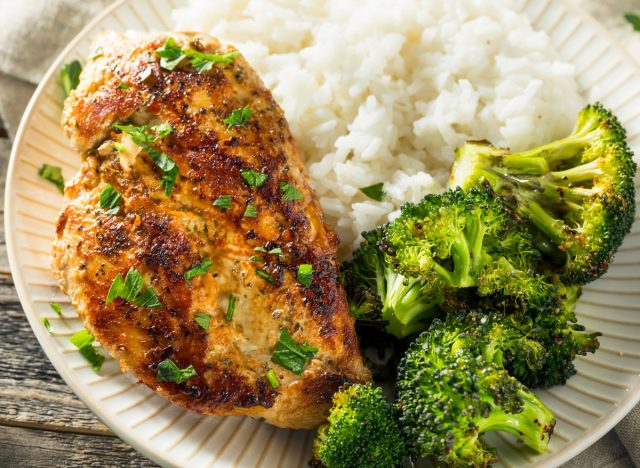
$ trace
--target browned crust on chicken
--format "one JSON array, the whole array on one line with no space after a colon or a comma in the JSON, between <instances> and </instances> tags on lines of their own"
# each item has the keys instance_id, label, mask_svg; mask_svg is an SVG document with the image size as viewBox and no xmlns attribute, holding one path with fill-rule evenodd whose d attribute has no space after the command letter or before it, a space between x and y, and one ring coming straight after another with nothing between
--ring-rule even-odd
<instances>
[{"instance_id":1,"label":"browned crust on chicken","mask_svg":"<svg viewBox=\"0 0 640 468\"><path fill-rule=\"evenodd\" d=\"M310 187L282 110L241 55L230 64L216 64L210 72L198 73L185 60L173 71L162 70L154 53L166 40L167 36L104 34L99 41L104 53L86 66L79 86L66 101L62 120L66 133L85 158L81 170L65 192L65 207L59 219L52 263L63 290L70 295L88 329L115 358L140 381L182 407L212 415L251 415L281 427L312 428L324 421L334 392L346 381L360 382L370 379L359 352L353 324L340 282L336 254L338 239L325 222L317 197ZM170 122L174 132L156 143L157 149L169 155L179 167L179 177L169 198L159 184L162 174L148 155L112 127L115 122L126 120L138 125ZM117 273L124 275L133 266L160 297L162 308L139 308L120 298L106 306L105 297ZM300 376L269 362L282 328L286 328L297 342L316 346L319 350ZM181 384L156 382L157 364L170 358L180 367L193 365L198 374ZM203 35L182 34L173 36L181 46L221 54L232 50ZM123 210L113 216L100 209L99 195L109 183L124 197ZM254 114L244 127L227 128L222 122L233 110L248 105ZM247 186L239 170L256 170L269 175L261 188ZM185 282L184 273L206 257L214 263L208 273ZM295 279L299 264L312 264L314 272L312 284L306 288ZM282 248L283 256L262 254L263 265L250 260L255 247ZM304 200L283 201L281 183L293 184L304 196ZM224 317L230 293L238 298L234 319L228 323ZM221 195L232 195L232 207L225 211L212 204ZM275 390L264 377L269 368L275 369L282 385ZM196 312L211 315L209 331L202 328L194 320ZM243 217L248 202L258 209L258 218ZM256 275L257 267L269 272L275 285ZM120 153L112 142L121 142L126 150Z\"/></svg>"}]
</instances>

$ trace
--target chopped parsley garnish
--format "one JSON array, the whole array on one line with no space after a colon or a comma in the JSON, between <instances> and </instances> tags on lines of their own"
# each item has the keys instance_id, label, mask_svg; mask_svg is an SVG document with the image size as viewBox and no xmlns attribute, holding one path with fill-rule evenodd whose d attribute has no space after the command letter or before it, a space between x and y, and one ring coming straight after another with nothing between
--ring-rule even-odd
<instances>
[{"instance_id":1,"label":"chopped parsley garnish","mask_svg":"<svg viewBox=\"0 0 640 468\"><path fill-rule=\"evenodd\" d=\"M248 204L244 213L243 217L253 218L257 218L257 211L256 207L252 204Z\"/></svg>"},{"instance_id":2,"label":"chopped parsley garnish","mask_svg":"<svg viewBox=\"0 0 640 468\"><path fill-rule=\"evenodd\" d=\"M192 49L183 49L176 44L174 39L170 37L161 48L156 49L156 55L161 57L160 64L161 67L168 70L174 70L177 65L180 64L185 57L189 57L191 65L200 73L207 72L211 70L214 63L220 63L227 64L232 62L239 52L235 51L221 55L202 52Z\"/></svg>"},{"instance_id":3,"label":"chopped parsley garnish","mask_svg":"<svg viewBox=\"0 0 640 468\"><path fill-rule=\"evenodd\" d=\"M52 183L59 189L61 193L64 193L64 181L61 168L56 166L52 166L44 163L38 173L39 176L48 181Z\"/></svg>"},{"instance_id":4,"label":"chopped parsley garnish","mask_svg":"<svg viewBox=\"0 0 640 468\"><path fill-rule=\"evenodd\" d=\"M310 286L312 279L313 272L313 268L311 264L302 264L298 266L297 275L297 280L306 287Z\"/></svg>"},{"instance_id":5,"label":"chopped parsley garnish","mask_svg":"<svg viewBox=\"0 0 640 468\"><path fill-rule=\"evenodd\" d=\"M268 175L254 170L247 170L241 169L240 172L243 178L248 185L254 187L259 188L263 186L267 179Z\"/></svg>"},{"instance_id":6,"label":"chopped parsley garnish","mask_svg":"<svg viewBox=\"0 0 640 468\"><path fill-rule=\"evenodd\" d=\"M386 194L383 188L384 184L382 182L370 186L359 188L360 191L368 197L376 201L382 201Z\"/></svg>"},{"instance_id":7,"label":"chopped parsley garnish","mask_svg":"<svg viewBox=\"0 0 640 468\"><path fill-rule=\"evenodd\" d=\"M260 256L254 255L249 258L249 262L250 261L257 263L263 263L264 261L264 259Z\"/></svg>"},{"instance_id":8,"label":"chopped parsley garnish","mask_svg":"<svg viewBox=\"0 0 640 468\"><path fill-rule=\"evenodd\" d=\"M118 88L120 89L127 90L131 89L129 88L131 87L127 84L123 82L121 82L118 84Z\"/></svg>"},{"instance_id":9,"label":"chopped parsley garnish","mask_svg":"<svg viewBox=\"0 0 640 468\"><path fill-rule=\"evenodd\" d=\"M254 248L254 251L265 253L267 253L267 249L261 246L258 246Z\"/></svg>"},{"instance_id":10,"label":"chopped parsley garnish","mask_svg":"<svg viewBox=\"0 0 640 468\"><path fill-rule=\"evenodd\" d=\"M112 145L118 152L123 153L126 151L124 145L119 142L113 142Z\"/></svg>"},{"instance_id":11,"label":"chopped parsley garnish","mask_svg":"<svg viewBox=\"0 0 640 468\"><path fill-rule=\"evenodd\" d=\"M190 285L190 280L194 277L199 275L206 274L213 264L211 260L205 257L200 264L195 265L184 273L184 277L186 282Z\"/></svg>"},{"instance_id":12,"label":"chopped parsley garnish","mask_svg":"<svg viewBox=\"0 0 640 468\"><path fill-rule=\"evenodd\" d=\"M149 130L147 125L140 126L116 124L112 127L129 135L135 144L145 150L155 163L164 173L160 184L165 190L165 195L169 196L176 180L179 170L175 162L166 153L159 151L152 146L156 141L155 137Z\"/></svg>"},{"instance_id":13,"label":"chopped parsley garnish","mask_svg":"<svg viewBox=\"0 0 640 468\"><path fill-rule=\"evenodd\" d=\"M300 200L304 198L304 196L301 192L296 189L296 187L290 184L280 182L280 189L283 191L282 198L285 201L295 201Z\"/></svg>"},{"instance_id":14,"label":"chopped parsley garnish","mask_svg":"<svg viewBox=\"0 0 640 468\"><path fill-rule=\"evenodd\" d=\"M54 312L55 312L57 316L61 317L62 316L62 312L61 305L57 303L51 303L49 304L51 308Z\"/></svg>"},{"instance_id":15,"label":"chopped parsley garnish","mask_svg":"<svg viewBox=\"0 0 640 468\"><path fill-rule=\"evenodd\" d=\"M223 195L219 197L213 202L213 206L215 206L223 210L228 210L231 206L231 196L227 195Z\"/></svg>"},{"instance_id":16,"label":"chopped parsley garnish","mask_svg":"<svg viewBox=\"0 0 640 468\"><path fill-rule=\"evenodd\" d=\"M252 111L248 105L244 107L232 110L231 114L222 121L226 125L228 130L234 127L244 127L246 123L252 116Z\"/></svg>"},{"instance_id":17,"label":"chopped parsley garnish","mask_svg":"<svg viewBox=\"0 0 640 468\"><path fill-rule=\"evenodd\" d=\"M261 269L257 269L256 272L257 275L265 280L270 283L274 285L275 281L271 275L267 272L266 271Z\"/></svg>"},{"instance_id":18,"label":"chopped parsley garnish","mask_svg":"<svg viewBox=\"0 0 640 468\"><path fill-rule=\"evenodd\" d=\"M274 248L268 251L267 253L271 255L282 255L283 253L282 249L278 247L279 248Z\"/></svg>"},{"instance_id":19,"label":"chopped parsley garnish","mask_svg":"<svg viewBox=\"0 0 640 468\"><path fill-rule=\"evenodd\" d=\"M171 125L167 122L163 122L163 123L156 125L151 128L158 138L164 138L170 134L172 133L173 129Z\"/></svg>"},{"instance_id":20,"label":"chopped parsley garnish","mask_svg":"<svg viewBox=\"0 0 640 468\"><path fill-rule=\"evenodd\" d=\"M270 369L271 370L268 370L266 374L266 378L269 383L274 389L279 387L280 383L278 378L274 370Z\"/></svg>"},{"instance_id":21,"label":"chopped parsley garnish","mask_svg":"<svg viewBox=\"0 0 640 468\"><path fill-rule=\"evenodd\" d=\"M42 317L41 320L42 323L49 334L52 335L54 334L54 330L49 321L46 317Z\"/></svg>"},{"instance_id":22,"label":"chopped parsley garnish","mask_svg":"<svg viewBox=\"0 0 640 468\"><path fill-rule=\"evenodd\" d=\"M70 337L70 342L77 348L82 356L91 366L94 372L99 372L105 359L105 357L98 353L93 346L95 339L87 330L84 329Z\"/></svg>"},{"instance_id":23,"label":"chopped parsley garnish","mask_svg":"<svg viewBox=\"0 0 640 468\"><path fill-rule=\"evenodd\" d=\"M197 375L197 373L191 364L187 368L181 369L170 359L166 359L158 364L156 380L160 382L172 382L180 384L188 379Z\"/></svg>"},{"instance_id":24,"label":"chopped parsley garnish","mask_svg":"<svg viewBox=\"0 0 640 468\"><path fill-rule=\"evenodd\" d=\"M624 15L624 18L632 25L634 30L636 31L640 31L640 15L639 15L635 13L628 13Z\"/></svg>"},{"instance_id":25,"label":"chopped parsley garnish","mask_svg":"<svg viewBox=\"0 0 640 468\"><path fill-rule=\"evenodd\" d=\"M103 55L103 49L100 45L98 48L96 48L88 58L89 61L93 60Z\"/></svg>"},{"instance_id":26,"label":"chopped parsley garnish","mask_svg":"<svg viewBox=\"0 0 640 468\"><path fill-rule=\"evenodd\" d=\"M118 213L120 209L120 203L122 200L122 196L108 183L105 188L101 191L100 196L100 207L105 210L106 214L114 215Z\"/></svg>"},{"instance_id":27,"label":"chopped parsley garnish","mask_svg":"<svg viewBox=\"0 0 640 468\"><path fill-rule=\"evenodd\" d=\"M156 308L162 306L157 295L152 287L148 287L143 290L144 280L141 274L132 267L128 272L124 280L121 274L118 274L114 280L108 292L105 303L109 304L117 298L121 298L139 307Z\"/></svg>"},{"instance_id":28,"label":"chopped parsley garnish","mask_svg":"<svg viewBox=\"0 0 640 468\"><path fill-rule=\"evenodd\" d=\"M235 296L232 292L229 296L227 311L225 315L225 319L227 322L231 321L234 315L235 310L236 306L236 298Z\"/></svg>"},{"instance_id":29,"label":"chopped parsley garnish","mask_svg":"<svg viewBox=\"0 0 640 468\"><path fill-rule=\"evenodd\" d=\"M283 328L279 340L271 357L271 361L276 364L299 375L301 375L307 362L317 353L318 349L307 344L300 344L294 341L286 328Z\"/></svg>"},{"instance_id":30,"label":"chopped parsley garnish","mask_svg":"<svg viewBox=\"0 0 640 468\"><path fill-rule=\"evenodd\" d=\"M65 92L65 97L69 96L70 92L78 86L79 82L79 77L83 68L81 64L78 60L74 60L62 66L59 77L62 85Z\"/></svg>"},{"instance_id":31,"label":"chopped parsley garnish","mask_svg":"<svg viewBox=\"0 0 640 468\"><path fill-rule=\"evenodd\" d=\"M195 322L201 327L206 330L208 330L210 325L211 317L210 315L203 313L199 313L195 315Z\"/></svg>"},{"instance_id":32,"label":"chopped parsley garnish","mask_svg":"<svg viewBox=\"0 0 640 468\"><path fill-rule=\"evenodd\" d=\"M147 67L138 77L142 82L146 81L151 75L152 74L152 70L151 67Z\"/></svg>"}]
</instances>

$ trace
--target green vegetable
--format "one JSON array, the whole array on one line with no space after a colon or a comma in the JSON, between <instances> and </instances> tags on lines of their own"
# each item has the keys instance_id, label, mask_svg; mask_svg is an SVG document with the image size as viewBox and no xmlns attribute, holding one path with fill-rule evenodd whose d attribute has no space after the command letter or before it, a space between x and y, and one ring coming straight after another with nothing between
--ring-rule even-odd
<instances>
[{"instance_id":1,"label":"green vegetable","mask_svg":"<svg viewBox=\"0 0 640 468\"><path fill-rule=\"evenodd\" d=\"M223 124L227 125L227 129L229 130L234 127L244 127L246 123L252 116L252 111L248 105L242 108L234 109L228 117L223 120Z\"/></svg>"},{"instance_id":2,"label":"green vegetable","mask_svg":"<svg viewBox=\"0 0 640 468\"><path fill-rule=\"evenodd\" d=\"M263 263L264 261L264 260L261 256L257 256L256 255L249 257L249 261L250 261L258 263Z\"/></svg>"},{"instance_id":3,"label":"green vegetable","mask_svg":"<svg viewBox=\"0 0 640 468\"><path fill-rule=\"evenodd\" d=\"M301 375L308 361L317 353L318 349L307 344L300 344L294 341L287 329L283 328L279 340L271 357L271 361L276 364L299 375Z\"/></svg>"},{"instance_id":4,"label":"green vegetable","mask_svg":"<svg viewBox=\"0 0 640 468\"><path fill-rule=\"evenodd\" d=\"M247 184L250 186L259 188L263 186L267 179L267 174L252 170L247 170L241 169L240 171L241 175Z\"/></svg>"},{"instance_id":5,"label":"green vegetable","mask_svg":"<svg viewBox=\"0 0 640 468\"><path fill-rule=\"evenodd\" d=\"M236 306L236 298L232 292L229 296L227 311L225 315L225 319L227 322L232 321Z\"/></svg>"},{"instance_id":6,"label":"green vegetable","mask_svg":"<svg viewBox=\"0 0 640 468\"><path fill-rule=\"evenodd\" d=\"M478 436L491 431L503 431L511 434L537 453L545 452L556 421L553 415L533 393L505 371L501 361L504 352L511 347L538 365L544 348L538 343L524 338L508 325L496 333L492 319L481 315L463 313L449 315L444 322L437 320L411 344L398 369L397 391L403 430L415 454L419 456L434 456L439 463L451 466L486 466L495 459L495 451L486 446Z\"/></svg>"},{"instance_id":7,"label":"green vegetable","mask_svg":"<svg viewBox=\"0 0 640 468\"><path fill-rule=\"evenodd\" d=\"M205 257L199 264L194 265L188 270L184 274L185 281L190 285L190 280L194 277L200 275L206 274L209 270L213 264L211 260Z\"/></svg>"},{"instance_id":8,"label":"green vegetable","mask_svg":"<svg viewBox=\"0 0 640 468\"><path fill-rule=\"evenodd\" d=\"M271 369L267 371L266 376L267 380L274 389L279 387L280 383L278 378L274 370L272 369Z\"/></svg>"},{"instance_id":9,"label":"green vegetable","mask_svg":"<svg viewBox=\"0 0 640 468\"><path fill-rule=\"evenodd\" d=\"M299 191L294 186L287 183L280 183L280 188L283 193L281 198L285 201L295 201L300 200L304 198L303 194Z\"/></svg>"},{"instance_id":10,"label":"green vegetable","mask_svg":"<svg viewBox=\"0 0 640 468\"><path fill-rule=\"evenodd\" d=\"M62 312L61 305L57 303L51 303L49 304L51 308L54 312L55 312L57 316L61 317L62 316Z\"/></svg>"},{"instance_id":11,"label":"green vegetable","mask_svg":"<svg viewBox=\"0 0 640 468\"><path fill-rule=\"evenodd\" d=\"M636 31L640 31L640 15L639 15L635 13L628 13L624 15L624 18L632 25L634 30Z\"/></svg>"},{"instance_id":12,"label":"green vegetable","mask_svg":"<svg viewBox=\"0 0 640 468\"><path fill-rule=\"evenodd\" d=\"M203 313L199 313L195 315L195 320L197 324L203 328L203 329L208 330L210 325L211 317L210 315Z\"/></svg>"},{"instance_id":13,"label":"green vegetable","mask_svg":"<svg viewBox=\"0 0 640 468\"><path fill-rule=\"evenodd\" d=\"M52 166L44 163L38 173L39 176L46 180L52 183L59 189L61 193L64 193L64 181L61 168L56 166Z\"/></svg>"},{"instance_id":14,"label":"green vegetable","mask_svg":"<svg viewBox=\"0 0 640 468\"><path fill-rule=\"evenodd\" d=\"M213 202L213 205L219 208L224 211L228 210L231 206L231 203L232 197L228 195L224 195L219 197Z\"/></svg>"},{"instance_id":15,"label":"green vegetable","mask_svg":"<svg viewBox=\"0 0 640 468\"><path fill-rule=\"evenodd\" d=\"M398 468L403 466L409 455L407 445L402 434L398 419L399 413L397 407L388 403L380 388L367 385L354 384L342 389L334 395L332 408L326 424L320 427L313 445L313 460L311 465L316 467L318 462L328 468Z\"/></svg>"},{"instance_id":16,"label":"green vegetable","mask_svg":"<svg viewBox=\"0 0 640 468\"><path fill-rule=\"evenodd\" d=\"M119 89L128 90L130 89L130 86L123 82L120 82L118 85L118 87Z\"/></svg>"},{"instance_id":17,"label":"green vegetable","mask_svg":"<svg viewBox=\"0 0 640 468\"><path fill-rule=\"evenodd\" d=\"M158 138L164 138L173 132L173 129L171 125L167 122L162 123L152 127L151 126L151 130L155 133Z\"/></svg>"},{"instance_id":18,"label":"green vegetable","mask_svg":"<svg viewBox=\"0 0 640 468\"><path fill-rule=\"evenodd\" d=\"M185 57L189 57L191 65L200 73L207 72L211 70L214 63L220 63L227 64L232 62L235 57L240 53L234 52L221 55L206 53L191 49L184 50L177 46L174 39L170 37L161 48L156 50L156 55L161 57L160 64L161 67L168 70L173 70Z\"/></svg>"},{"instance_id":19,"label":"green vegetable","mask_svg":"<svg viewBox=\"0 0 640 468\"><path fill-rule=\"evenodd\" d=\"M244 213L243 217L253 218L257 218L257 211L256 207L252 204L248 204Z\"/></svg>"},{"instance_id":20,"label":"green vegetable","mask_svg":"<svg viewBox=\"0 0 640 468\"><path fill-rule=\"evenodd\" d=\"M313 272L313 268L311 264L302 264L298 266L297 275L297 280L302 284L307 287L311 286Z\"/></svg>"},{"instance_id":21,"label":"green vegetable","mask_svg":"<svg viewBox=\"0 0 640 468\"><path fill-rule=\"evenodd\" d=\"M120 209L120 203L122 200L122 196L109 184L107 184L100 194L100 207L105 210L105 214L114 215L118 213Z\"/></svg>"},{"instance_id":22,"label":"green vegetable","mask_svg":"<svg viewBox=\"0 0 640 468\"><path fill-rule=\"evenodd\" d=\"M386 194L384 191L384 185L382 182L369 186L360 188L359 190L368 197L376 201L382 201Z\"/></svg>"},{"instance_id":23,"label":"green vegetable","mask_svg":"<svg viewBox=\"0 0 640 468\"><path fill-rule=\"evenodd\" d=\"M52 335L54 334L54 330L49 321L46 317L42 317L41 320L42 323L49 334Z\"/></svg>"},{"instance_id":24,"label":"green vegetable","mask_svg":"<svg viewBox=\"0 0 640 468\"><path fill-rule=\"evenodd\" d=\"M267 272L266 271L261 269L257 269L256 272L257 276L261 277L261 278L270 283L274 285L275 281L271 275Z\"/></svg>"},{"instance_id":25,"label":"green vegetable","mask_svg":"<svg viewBox=\"0 0 640 468\"><path fill-rule=\"evenodd\" d=\"M527 151L515 153L480 142L467 143L457 150L456 161L452 170L451 183L464 189L488 183L499 196L504 197L520 216L530 224L536 246L543 255L550 273L559 272L565 284L585 284L599 277L606 271L613 256L631 227L635 216L634 179L637 168L626 142L626 133L617 118L600 104L586 106L580 113L572 134L565 138Z\"/></svg>"},{"instance_id":26,"label":"green vegetable","mask_svg":"<svg viewBox=\"0 0 640 468\"><path fill-rule=\"evenodd\" d=\"M173 159L163 152L157 150L151 145L156 143L155 137L149 130L148 125L139 126L116 124L112 127L129 135L135 144L142 148L152 159L157 166L164 172L160 185L165 188L165 195L169 196L174 186L179 170Z\"/></svg>"},{"instance_id":27,"label":"green vegetable","mask_svg":"<svg viewBox=\"0 0 640 468\"><path fill-rule=\"evenodd\" d=\"M186 56L181 48L175 44L175 40L170 36L166 41L164 45L156 50L155 54L161 58L160 63L161 68L172 71Z\"/></svg>"},{"instance_id":28,"label":"green vegetable","mask_svg":"<svg viewBox=\"0 0 640 468\"><path fill-rule=\"evenodd\" d=\"M99 372L105 359L105 357L98 353L93 346L95 339L88 331L83 329L71 337L70 341L79 351L82 356L90 365L94 372Z\"/></svg>"},{"instance_id":29,"label":"green vegetable","mask_svg":"<svg viewBox=\"0 0 640 468\"><path fill-rule=\"evenodd\" d=\"M144 280L141 274L132 267L128 272L124 280L120 273L115 278L108 292L105 302L108 305L117 298L121 298L139 307L153 308L162 307L158 297L152 287L148 287L143 290Z\"/></svg>"},{"instance_id":30,"label":"green vegetable","mask_svg":"<svg viewBox=\"0 0 640 468\"><path fill-rule=\"evenodd\" d=\"M70 95L71 91L77 87L79 83L79 79L82 69L81 63L77 60L74 60L62 66L59 77L61 83L65 92L65 97Z\"/></svg>"},{"instance_id":31,"label":"green vegetable","mask_svg":"<svg viewBox=\"0 0 640 468\"><path fill-rule=\"evenodd\" d=\"M183 369L179 368L171 359L166 359L157 365L157 373L156 380L160 382L173 382L177 384L181 384L188 379L197 375L197 373L192 365L190 365Z\"/></svg>"},{"instance_id":32,"label":"green vegetable","mask_svg":"<svg viewBox=\"0 0 640 468\"><path fill-rule=\"evenodd\" d=\"M278 255L278 256L283 254L283 252L281 248L277 247L278 248L274 248L268 251L267 253L271 255Z\"/></svg>"},{"instance_id":33,"label":"green vegetable","mask_svg":"<svg viewBox=\"0 0 640 468\"><path fill-rule=\"evenodd\" d=\"M113 142L112 145L118 152L122 153L126 151L125 146L118 142Z\"/></svg>"}]
</instances>

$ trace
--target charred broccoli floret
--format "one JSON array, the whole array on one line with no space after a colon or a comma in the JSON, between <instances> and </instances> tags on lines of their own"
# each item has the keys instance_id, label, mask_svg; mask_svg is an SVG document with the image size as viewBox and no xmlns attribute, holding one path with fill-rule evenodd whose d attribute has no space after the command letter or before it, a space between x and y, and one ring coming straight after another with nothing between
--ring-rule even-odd
<instances>
[{"instance_id":1,"label":"charred broccoli floret","mask_svg":"<svg viewBox=\"0 0 640 468\"><path fill-rule=\"evenodd\" d=\"M314 465L329 468L358 468L401 467L408 456L408 450L401 431L398 418L398 408L387 402L380 388L361 384L354 384L342 389L334 395L332 409L326 424L320 427L313 445Z\"/></svg>"},{"instance_id":2,"label":"charred broccoli floret","mask_svg":"<svg viewBox=\"0 0 640 468\"><path fill-rule=\"evenodd\" d=\"M420 278L432 297L459 288L476 288L479 296L498 295L511 298L515 302L537 307L545 303L554 290L536 270L539 254L533 245L530 236L516 215L487 187L477 187L464 191L460 189L450 190L440 195L427 195L420 203L403 205L399 218L383 227L384 237L380 245L397 271L405 275Z\"/></svg>"},{"instance_id":3,"label":"charred broccoli floret","mask_svg":"<svg viewBox=\"0 0 640 468\"><path fill-rule=\"evenodd\" d=\"M555 417L538 398L502 367L505 353L514 352L529 361L531 366L539 366L543 355L542 347L491 316L468 313L449 315L445 321L435 320L429 330L422 333L410 347L399 366L397 385L402 427L416 454L420 456L434 456L439 462L454 466L485 466L495 459L495 451L484 445L478 436L489 431L503 431L512 434L539 454L545 451L555 424Z\"/></svg>"},{"instance_id":4,"label":"charred broccoli floret","mask_svg":"<svg viewBox=\"0 0 640 468\"><path fill-rule=\"evenodd\" d=\"M633 179L636 169L631 150L627 147L625 130L614 115L600 104L588 106L581 111L572 134L565 138L527 151L512 153L508 150L495 147L487 142L469 142L457 150L450 182L451 187L459 186L465 189L488 182L496 193L512 204L518 213L534 227L538 247L566 284L584 284L601 276L607 269L613 255L631 228L635 212Z\"/></svg>"}]
</instances>

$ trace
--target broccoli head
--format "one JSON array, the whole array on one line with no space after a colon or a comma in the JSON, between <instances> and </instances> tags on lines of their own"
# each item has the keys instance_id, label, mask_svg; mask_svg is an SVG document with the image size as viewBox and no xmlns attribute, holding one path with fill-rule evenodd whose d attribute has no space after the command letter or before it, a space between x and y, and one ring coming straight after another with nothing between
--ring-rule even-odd
<instances>
[{"instance_id":1,"label":"broccoli head","mask_svg":"<svg viewBox=\"0 0 640 468\"><path fill-rule=\"evenodd\" d=\"M449 315L445 321L435 320L427 331L423 332L409 348L399 366L397 386L402 426L408 440L413 441L412 449L418 456L435 456L438 461L453 466L485 466L495 459L495 451L485 445L479 438L481 434L491 431L503 431L513 435L538 453L546 451L555 423L555 417L538 398L504 369L502 363L506 352L511 349L522 358L529 360L531 366L539 366L544 352L539 344L511 331L511 327L488 315L466 313Z\"/></svg>"},{"instance_id":2,"label":"broccoli head","mask_svg":"<svg viewBox=\"0 0 640 468\"><path fill-rule=\"evenodd\" d=\"M401 467L408 456L408 450L400 428L397 407L388 403L379 387L374 387L369 384L354 384L342 389L334 395L333 406L326 424L320 427L313 445L314 464L329 468L358 468Z\"/></svg>"},{"instance_id":3,"label":"broccoli head","mask_svg":"<svg viewBox=\"0 0 640 468\"><path fill-rule=\"evenodd\" d=\"M496 147L485 141L467 143L457 150L449 185L467 189L488 182L496 193L513 205L518 213L532 225L537 246L566 284L584 284L601 276L607 269L612 257L631 227L635 213L633 177L636 171L632 153L626 143L626 133L617 118L600 104L588 105L581 111L572 134L565 138L530 150L515 153Z\"/></svg>"},{"instance_id":4,"label":"broccoli head","mask_svg":"<svg viewBox=\"0 0 640 468\"><path fill-rule=\"evenodd\" d=\"M498 295L511 298L515 303L526 304L537 307L545 303L554 289L536 270L540 254L535 248L528 232L515 213L488 187L475 187L469 190L454 189L439 195L427 195L420 203L403 205L399 218L383 227L384 237L380 245L397 271L407 276L420 278L431 296L456 294L455 289L474 287L480 296Z\"/></svg>"}]
</instances>

